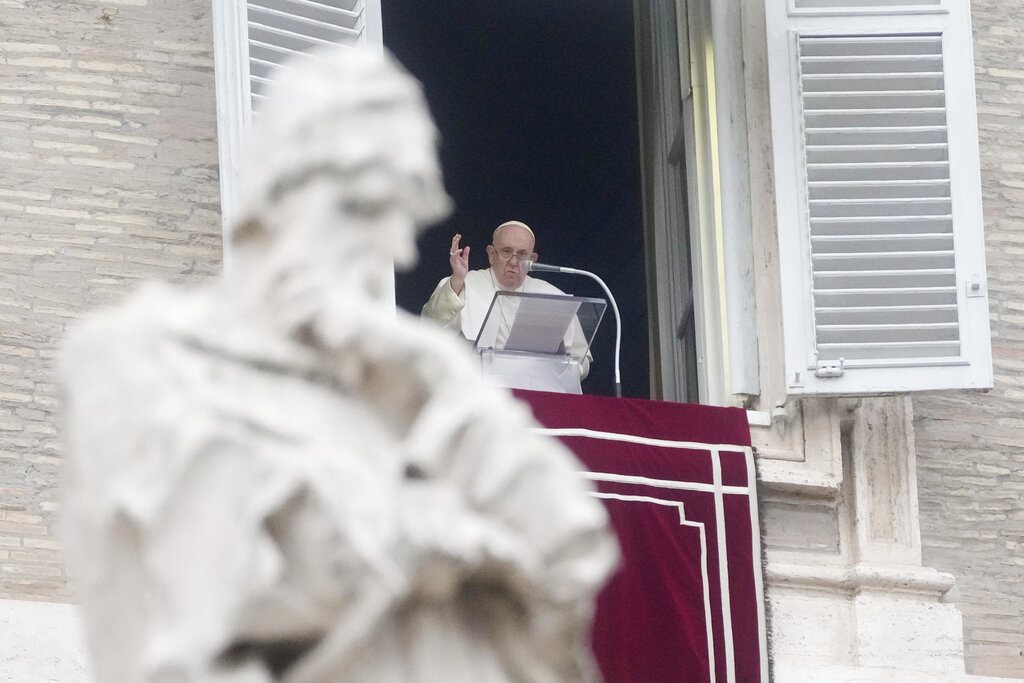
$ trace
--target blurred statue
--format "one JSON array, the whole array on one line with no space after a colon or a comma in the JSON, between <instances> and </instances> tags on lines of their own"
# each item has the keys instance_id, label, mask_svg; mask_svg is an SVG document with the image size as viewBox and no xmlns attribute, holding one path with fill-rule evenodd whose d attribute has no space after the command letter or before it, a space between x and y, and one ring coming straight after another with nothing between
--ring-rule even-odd
<instances>
[{"instance_id":1,"label":"blurred statue","mask_svg":"<svg viewBox=\"0 0 1024 683\"><path fill-rule=\"evenodd\" d=\"M231 231L227 274L218 281L190 293L150 284L121 307L90 318L69 337L60 373L66 394L66 544L98 681L114 683L222 682L243 683L578 681L596 677L586 640L593 598L614 564L617 553L600 503L589 495L577 463L559 443L532 432L528 409L482 380L469 350L440 329L385 304L392 265L407 266L415 259L414 234L449 211L436 156L434 129L418 84L388 57L338 49L306 58L279 79L260 118L243 183L242 216Z\"/></svg>"}]
</instances>

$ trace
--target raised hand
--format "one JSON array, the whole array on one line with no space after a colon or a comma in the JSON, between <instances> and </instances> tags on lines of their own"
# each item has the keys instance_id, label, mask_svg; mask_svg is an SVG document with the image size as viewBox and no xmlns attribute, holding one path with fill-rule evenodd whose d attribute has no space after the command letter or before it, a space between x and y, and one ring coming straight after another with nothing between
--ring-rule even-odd
<instances>
[{"instance_id":1,"label":"raised hand","mask_svg":"<svg viewBox=\"0 0 1024 683\"><path fill-rule=\"evenodd\" d=\"M461 294L464 287L465 278L469 270L469 260L470 246L460 248L461 234L455 234L452 240L450 252L450 262L452 273L449 283L453 291L457 294Z\"/></svg>"}]
</instances>

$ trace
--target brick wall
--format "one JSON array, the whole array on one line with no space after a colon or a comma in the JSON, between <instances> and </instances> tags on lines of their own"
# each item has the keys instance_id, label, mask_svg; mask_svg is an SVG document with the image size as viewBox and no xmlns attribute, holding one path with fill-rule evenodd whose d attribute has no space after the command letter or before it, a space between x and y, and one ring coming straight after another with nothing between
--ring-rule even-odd
<instances>
[{"instance_id":1,"label":"brick wall","mask_svg":"<svg viewBox=\"0 0 1024 683\"><path fill-rule=\"evenodd\" d=\"M57 486L60 457L57 432L59 402L51 374L53 359L67 324L93 307L119 300L141 279L196 280L217 271L220 258L219 200L210 0L61 0L3 0L0 4L0 598L66 600L68 595L55 526L59 507Z\"/></svg>"},{"instance_id":2,"label":"brick wall","mask_svg":"<svg viewBox=\"0 0 1024 683\"><path fill-rule=\"evenodd\" d=\"M968 673L1024 678L1024 421L1024 268L1020 265L1024 250L1024 22L1017 5L991 0L972 1L990 302L996 387L989 393L919 397L915 402L923 554L925 564L956 574L958 585L956 599L964 615Z\"/></svg>"}]
</instances>

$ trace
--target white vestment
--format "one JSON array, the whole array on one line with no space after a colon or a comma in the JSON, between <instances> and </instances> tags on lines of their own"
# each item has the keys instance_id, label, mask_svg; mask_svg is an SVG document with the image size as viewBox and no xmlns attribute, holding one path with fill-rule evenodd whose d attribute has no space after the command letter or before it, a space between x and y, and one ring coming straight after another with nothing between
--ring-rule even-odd
<instances>
[{"instance_id":1,"label":"white vestment","mask_svg":"<svg viewBox=\"0 0 1024 683\"><path fill-rule=\"evenodd\" d=\"M422 315L439 323L447 329L458 330L470 341L475 341L489 309L495 292L500 289L492 268L469 271L466 276L462 294L455 294L449 284L450 277L442 279L421 311ZM574 323L566 333L565 346L568 352L580 358L580 378L587 377L592 356L587 348L587 342L580 326ZM520 292L565 295L563 291L546 281L526 276L521 286L514 291Z\"/></svg>"}]
</instances>

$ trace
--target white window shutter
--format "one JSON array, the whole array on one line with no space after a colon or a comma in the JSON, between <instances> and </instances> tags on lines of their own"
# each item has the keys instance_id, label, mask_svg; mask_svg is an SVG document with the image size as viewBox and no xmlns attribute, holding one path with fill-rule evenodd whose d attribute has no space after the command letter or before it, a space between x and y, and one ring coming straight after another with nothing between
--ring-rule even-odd
<instances>
[{"instance_id":1,"label":"white window shutter","mask_svg":"<svg viewBox=\"0 0 1024 683\"><path fill-rule=\"evenodd\" d=\"M367 26L367 2L359 0L247 0L248 28L249 81L254 110L258 110L263 91L279 64L292 56L320 45L338 44L356 48L370 46L380 48L380 29Z\"/></svg>"},{"instance_id":2,"label":"white window shutter","mask_svg":"<svg viewBox=\"0 0 1024 683\"><path fill-rule=\"evenodd\" d=\"M766 0L776 198L780 252L787 388L790 394L862 394L991 386L992 380L969 4L959 0Z\"/></svg>"},{"instance_id":3,"label":"white window shutter","mask_svg":"<svg viewBox=\"0 0 1024 683\"><path fill-rule=\"evenodd\" d=\"M382 25L380 0L213 0L222 216L223 226L230 225L234 214L238 175L246 136L250 127L254 111L258 111L265 87L278 65L289 57L318 45L334 43L362 49L382 49ZM225 252L225 266L230 257Z\"/></svg>"}]
</instances>

